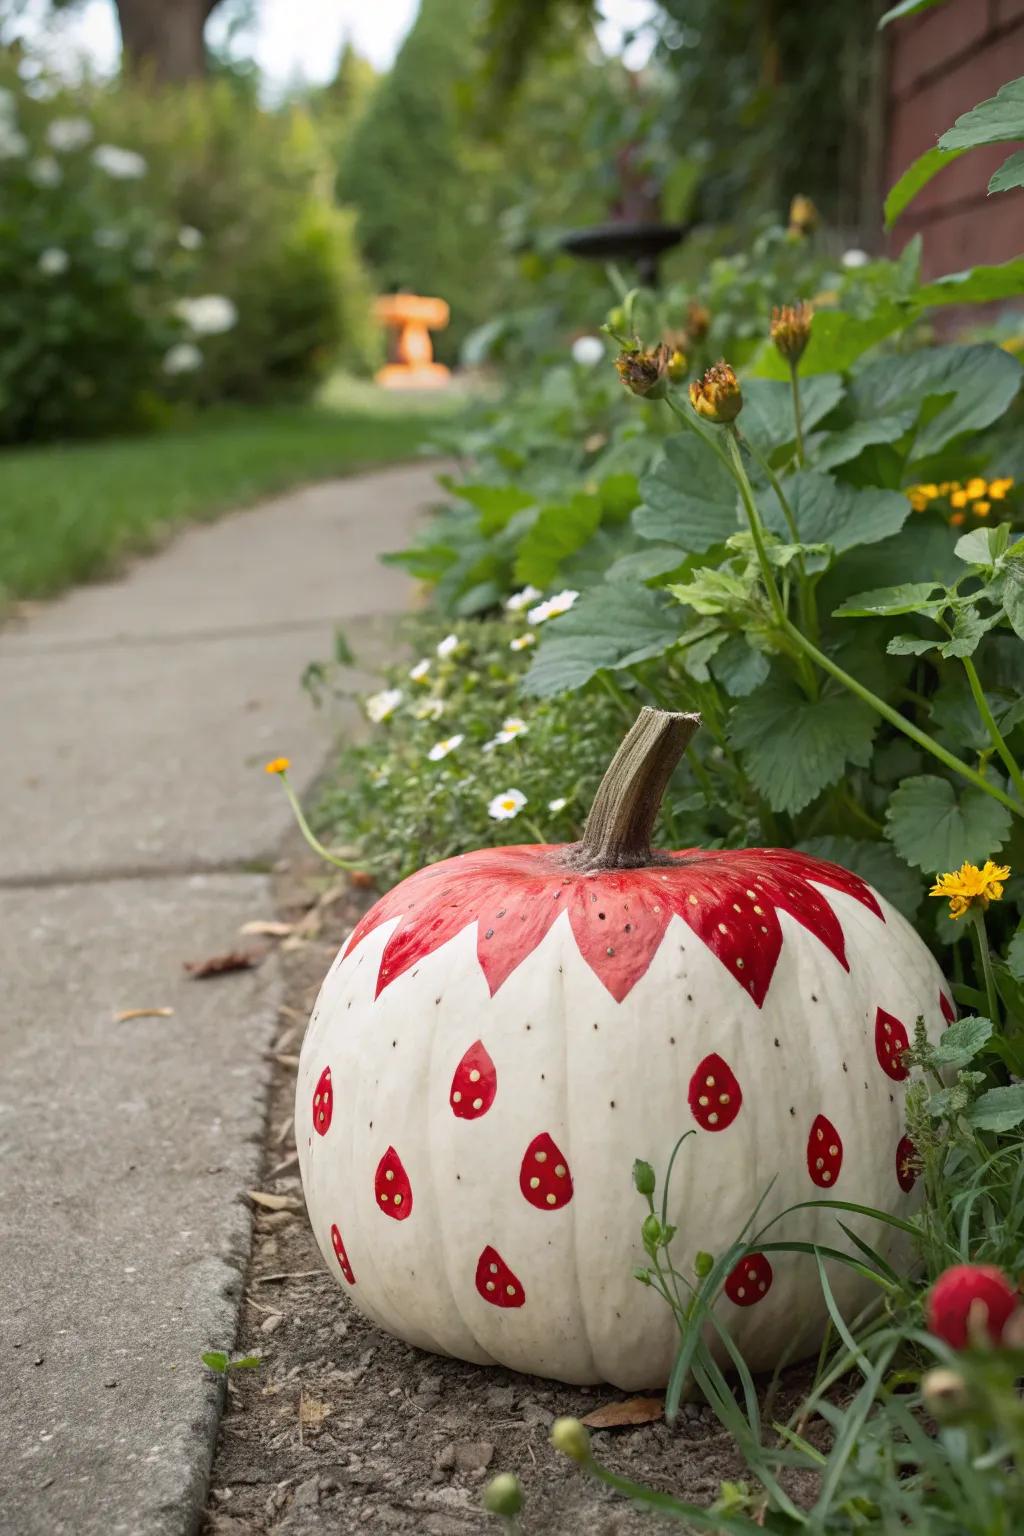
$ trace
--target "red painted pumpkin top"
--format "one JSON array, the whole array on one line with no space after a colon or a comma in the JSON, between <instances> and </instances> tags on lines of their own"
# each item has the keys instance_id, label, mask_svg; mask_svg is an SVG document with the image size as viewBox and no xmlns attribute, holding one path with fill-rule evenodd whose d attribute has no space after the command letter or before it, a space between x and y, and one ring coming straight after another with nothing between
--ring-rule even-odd
<instances>
[{"instance_id":1,"label":"red painted pumpkin top","mask_svg":"<svg viewBox=\"0 0 1024 1536\"><path fill-rule=\"evenodd\" d=\"M848 894L885 922L874 893L860 878L834 864L791 851L772 849L680 851L640 868L589 873L567 869L559 846L525 845L475 851L430 866L405 880L375 904L355 928L345 952L350 953L378 926L398 918L381 956L376 994L470 924L477 923L477 957L492 996L537 946L562 911L566 911L580 953L614 998L621 1002L648 968L672 916L677 914L714 954L759 1008L767 995L782 946L781 911L801 923L848 970L841 924L817 885Z\"/></svg>"}]
</instances>

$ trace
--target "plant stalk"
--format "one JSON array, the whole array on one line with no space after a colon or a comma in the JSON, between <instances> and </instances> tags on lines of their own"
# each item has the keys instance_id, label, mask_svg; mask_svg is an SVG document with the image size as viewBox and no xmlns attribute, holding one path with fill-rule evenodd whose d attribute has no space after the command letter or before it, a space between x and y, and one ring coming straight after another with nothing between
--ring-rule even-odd
<instances>
[{"instance_id":1,"label":"plant stalk","mask_svg":"<svg viewBox=\"0 0 1024 1536\"><path fill-rule=\"evenodd\" d=\"M798 365L796 361L790 360L789 368L793 405L796 450L798 463L801 468L805 466L805 457L802 416L798 376Z\"/></svg>"},{"instance_id":2,"label":"plant stalk","mask_svg":"<svg viewBox=\"0 0 1024 1536\"><path fill-rule=\"evenodd\" d=\"M973 925L979 959L984 980L990 1019L998 1030L1000 1021L998 993L992 963L983 909L979 906L971 908L970 915Z\"/></svg>"},{"instance_id":3,"label":"plant stalk","mask_svg":"<svg viewBox=\"0 0 1024 1536\"><path fill-rule=\"evenodd\" d=\"M975 667L970 657L962 657L962 661L979 714L988 732L996 751L1005 766L1019 798L1024 802L1024 777L993 716Z\"/></svg>"},{"instance_id":4,"label":"plant stalk","mask_svg":"<svg viewBox=\"0 0 1024 1536\"><path fill-rule=\"evenodd\" d=\"M300 803L288 780L286 773L280 772L278 776L294 814L299 830L310 848L326 861L338 868L350 872L363 871L367 869L369 861L355 862L345 860L333 854L323 845L310 828Z\"/></svg>"}]
</instances>

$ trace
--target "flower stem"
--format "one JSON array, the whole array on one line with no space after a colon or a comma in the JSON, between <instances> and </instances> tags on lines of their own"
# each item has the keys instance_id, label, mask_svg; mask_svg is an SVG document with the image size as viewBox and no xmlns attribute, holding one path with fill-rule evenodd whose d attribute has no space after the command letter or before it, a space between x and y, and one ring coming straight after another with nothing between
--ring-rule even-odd
<instances>
[{"instance_id":1,"label":"flower stem","mask_svg":"<svg viewBox=\"0 0 1024 1536\"><path fill-rule=\"evenodd\" d=\"M988 940L983 908L979 906L975 906L970 909L977 949L984 981L990 1018L995 1026L999 1027L999 1007L998 996Z\"/></svg>"},{"instance_id":2,"label":"flower stem","mask_svg":"<svg viewBox=\"0 0 1024 1536\"><path fill-rule=\"evenodd\" d=\"M795 544L800 544L800 535L794 512L777 476L765 457L761 455L748 438L744 437L743 441L752 457L766 476L780 505L791 538ZM801 620L807 633L816 640L820 634L817 610L812 588L808 579L803 555L799 554L796 561L799 579L799 596Z\"/></svg>"},{"instance_id":3,"label":"flower stem","mask_svg":"<svg viewBox=\"0 0 1024 1536\"><path fill-rule=\"evenodd\" d=\"M811 660L872 708L897 729L957 774L1001 803L1016 815L1024 818L1024 803L1019 803L965 762L950 752L905 718L842 668L810 641L787 618L785 625L787 634Z\"/></svg>"},{"instance_id":4,"label":"flower stem","mask_svg":"<svg viewBox=\"0 0 1024 1536\"><path fill-rule=\"evenodd\" d=\"M978 712L988 732L996 751L1005 766L1019 798L1024 802L1024 777L993 716L975 667L971 658L963 656L962 660Z\"/></svg>"},{"instance_id":5,"label":"flower stem","mask_svg":"<svg viewBox=\"0 0 1024 1536\"><path fill-rule=\"evenodd\" d=\"M364 861L360 863L343 860L326 849L313 832L308 823L300 803L288 780L286 773L281 771L278 776L290 804L300 832L310 848L326 861L339 868L349 872L366 870L368 861Z\"/></svg>"},{"instance_id":6,"label":"flower stem","mask_svg":"<svg viewBox=\"0 0 1024 1536\"><path fill-rule=\"evenodd\" d=\"M790 360L790 377L793 405L795 432L795 439L798 464L803 468L805 461L802 415L798 377L798 366L796 361Z\"/></svg>"}]
</instances>

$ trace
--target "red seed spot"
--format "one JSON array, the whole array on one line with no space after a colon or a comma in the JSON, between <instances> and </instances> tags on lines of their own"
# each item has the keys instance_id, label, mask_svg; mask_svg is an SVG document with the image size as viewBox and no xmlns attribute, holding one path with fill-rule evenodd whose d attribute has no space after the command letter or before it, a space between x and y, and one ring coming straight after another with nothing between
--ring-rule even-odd
<instances>
[{"instance_id":1,"label":"red seed spot","mask_svg":"<svg viewBox=\"0 0 1024 1536\"><path fill-rule=\"evenodd\" d=\"M764 1299L772 1284L773 1272L770 1262L764 1254L755 1252L745 1255L733 1269L725 1281L724 1290L728 1299L738 1306L749 1307Z\"/></svg>"},{"instance_id":2,"label":"red seed spot","mask_svg":"<svg viewBox=\"0 0 1024 1536\"><path fill-rule=\"evenodd\" d=\"M477 1291L484 1300L495 1306L503 1308L519 1308L525 1303L525 1292L519 1280L493 1246L486 1246L482 1252L477 1263L475 1282Z\"/></svg>"},{"instance_id":3,"label":"red seed spot","mask_svg":"<svg viewBox=\"0 0 1024 1536\"><path fill-rule=\"evenodd\" d=\"M896 1176L901 1189L907 1194L912 1190L918 1178L920 1170L917 1159L917 1151L909 1136L903 1135L898 1143L896 1151Z\"/></svg>"},{"instance_id":4,"label":"red seed spot","mask_svg":"<svg viewBox=\"0 0 1024 1536\"><path fill-rule=\"evenodd\" d=\"M813 1182L821 1188L831 1189L839 1178L843 1156L843 1146L838 1132L832 1122L822 1115L818 1115L813 1122L807 1144L807 1161L808 1171Z\"/></svg>"},{"instance_id":5,"label":"red seed spot","mask_svg":"<svg viewBox=\"0 0 1024 1536\"><path fill-rule=\"evenodd\" d=\"M520 1189L527 1201L539 1210L549 1211L560 1209L570 1202L573 1192L573 1181L566 1159L548 1133L541 1133L532 1140L525 1152L520 1169Z\"/></svg>"},{"instance_id":6,"label":"red seed spot","mask_svg":"<svg viewBox=\"0 0 1024 1536\"><path fill-rule=\"evenodd\" d=\"M953 1002L944 992L940 990L939 997L939 1006L947 1026L955 1021L957 1017L957 1011Z\"/></svg>"},{"instance_id":7,"label":"red seed spot","mask_svg":"<svg viewBox=\"0 0 1024 1536\"><path fill-rule=\"evenodd\" d=\"M742 1093L737 1079L729 1066L719 1054L711 1053L701 1061L690 1080L688 1098L690 1110L699 1125L704 1129L714 1132L722 1131L732 1124L739 1112L742 1102Z\"/></svg>"},{"instance_id":8,"label":"red seed spot","mask_svg":"<svg viewBox=\"0 0 1024 1536\"><path fill-rule=\"evenodd\" d=\"M481 1041L477 1040L464 1054L455 1071L450 1090L450 1105L453 1112L458 1118L475 1119L487 1113L494 1101L497 1089L497 1076L493 1061Z\"/></svg>"},{"instance_id":9,"label":"red seed spot","mask_svg":"<svg viewBox=\"0 0 1024 1536\"><path fill-rule=\"evenodd\" d=\"M333 1247L344 1278L351 1285L355 1285L356 1281L338 1227L335 1223L331 1228L331 1238Z\"/></svg>"},{"instance_id":10,"label":"red seed spot","mask_svg":"<svg viewBox=\"0 0 1024 1536\"><path fill-rule=\"evenodd\" d=\"M325 1135L331 1123L333 1107L333 1093L330 1066L325 1066L315 1088L312 1103L313 1128L321 1135Z\"/></svg>"},{"instance_id":11,"label":"red seed spot","mask_svg":"<svg viewBox=\"0 0 1024 1536\"><path fill-rule=\"evenodd\" d=\"M879 1007L876 1012L875 1033L875 1048L878 1061L884 1072L895 1081L905 1080L909 1075L909 1070L903 1061L903 1053L909 1049L910 1042L906 1028L894 1015Z\"/></svg>"},{"instance_id":12,"label":"red seed spot","mask_svg":"<svg viewBox=\"0 0 1024 1536\"><path fill-rule=\"evenodd\" d=\"M375 1193L378 1209L395 1220L402 1221L412 1214L413 1203L413 1192L408 1176L394 1147L389 1147L377 1167L375 1178Z\"/></svg>"}]
</instances>

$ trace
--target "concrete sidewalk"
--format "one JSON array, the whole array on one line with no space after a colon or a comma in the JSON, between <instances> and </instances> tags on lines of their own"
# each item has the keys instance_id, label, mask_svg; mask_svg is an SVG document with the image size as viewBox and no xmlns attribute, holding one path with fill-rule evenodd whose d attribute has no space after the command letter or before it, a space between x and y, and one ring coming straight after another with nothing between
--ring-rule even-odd
<instances>
[{"instance_id":1,"label":"concrete sidewalk","mask_svg":"<svg viewBox=\"0 0 1024 1536\"><path fill-rule=\"evenodd\" d=\"M337 623L371 666L411 593L405 576L376 562L380 552L402 545L432 494L434 472L419 465L311 488L185 535L121 581L78 591L0 635L0 979L0 1526L11 1536L171 1536L192 1532L201 1512L219 1411L219 1387L199 1361L203 1350L232 1346L251 1222L243 1194L258 1174L266 1085L265 1053L277 1028L278 979L275 963L203 983L188 979L182 965L237 946L242 922L271 915L267 865L290 824L283 798L260 769L267 756L287 754L299 792L315 778L337 734L358 724L350 705L316 712L298 684L307 661L330 656ZM171 1007L174 1015L114 1022L121 1009Z\"/></svg>"}]
</instances>

